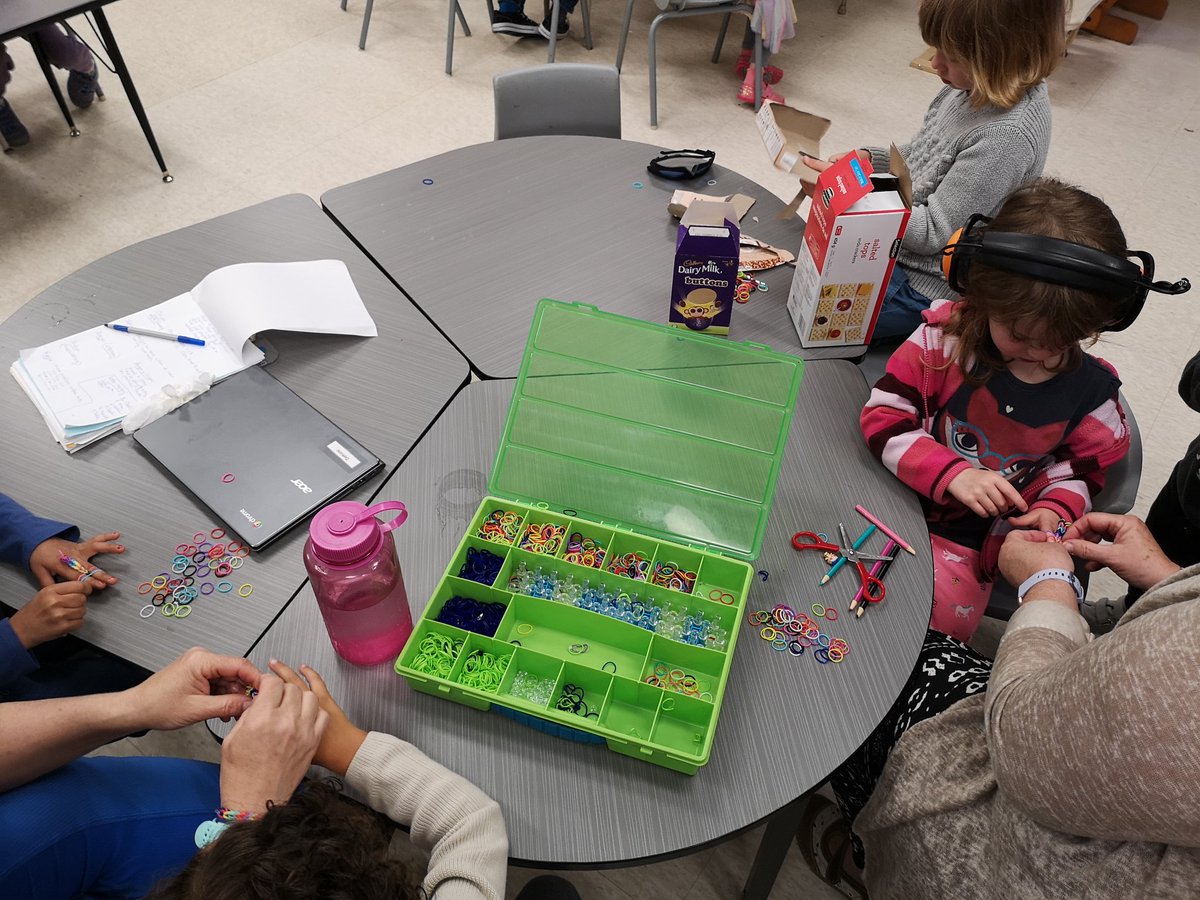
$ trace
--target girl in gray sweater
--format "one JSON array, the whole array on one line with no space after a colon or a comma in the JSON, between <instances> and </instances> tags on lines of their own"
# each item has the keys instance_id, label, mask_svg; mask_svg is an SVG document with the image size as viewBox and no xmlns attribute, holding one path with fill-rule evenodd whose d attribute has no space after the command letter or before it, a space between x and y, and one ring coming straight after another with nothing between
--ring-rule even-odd
<instances>
[{"instance_id":1,"label":"girl in gray sweater","mask_svg":"<svg viewBox=\"0 0 1200 900\"><path fill-rule=\"evenodd\" d=\"M1005 196L1042 174L1050 142L1051 116L1045 80L1064 54L1065 0L923 0L918 11L922 38L936 50L932 64L945 85L933 100L916 135L899 148L912 177L912 214L872 337L872 343L896 341L912 334L933 299L957 299L941 275L941 250L974 212L995 213ZM877 172L889 169L889 151L885 146L856 150ZM806 164L820 172L830 164L805 157Z\"/></svg>"}]
</instances>

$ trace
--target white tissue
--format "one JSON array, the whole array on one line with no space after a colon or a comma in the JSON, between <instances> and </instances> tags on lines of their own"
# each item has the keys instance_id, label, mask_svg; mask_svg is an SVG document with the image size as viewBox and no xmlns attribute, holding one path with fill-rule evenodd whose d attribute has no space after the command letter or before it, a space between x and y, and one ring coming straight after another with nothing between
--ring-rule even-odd
<instances>
[{"instance_id":1,"label":"white tissue","mask_svg":"<svg viewBox=\"0 0 1200 900\"><path fill-rule=\"evenodd\" d=\"M205 392L211 387L213 382L212 375L208 373L202 373L189 383L165 385L157 394L150 397L134 408L124 417L122 427L125 434L131 434L139 428L152 422Z\"/></svg>"}]
</instances>

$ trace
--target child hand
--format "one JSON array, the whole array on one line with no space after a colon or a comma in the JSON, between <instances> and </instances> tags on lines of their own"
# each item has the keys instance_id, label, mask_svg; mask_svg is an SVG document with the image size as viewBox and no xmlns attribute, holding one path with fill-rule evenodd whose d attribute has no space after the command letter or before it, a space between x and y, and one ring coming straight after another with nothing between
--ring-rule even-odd
<instances>
[{"instance_id":1,"label":"child hand","mask_svg":"<svg viewBox=\"0 0 1200 900\"><path fill-rule=\"evenodd\" d=\"M52 537L36 546L30 556L30 569L43 588L55 584L55 576L71 581L78 581L80 573L61 561L60 556L72 557L85 565L95 555L103 553L125 553L123 545L114 542L120 537L120 532L110 532L96 535L86 540L77 542ZM90 567L94 573L87 581L94 582L94 587L101 588L117 583L117 579L95 567Z\"/></svg>"},{"instance_id":2,"label":"child hand","mask_svg":"<svg viewBox=\"0 0 1200 900\"><path fill-rule=\"evenodd\" d=\"M952 480L947 488L948 493L981 517L996 517L1013 508L1025 512L1028 508L1027 504L1015 487L997 472L986 469L969 468L963 471Z\"/></svg>"},{"instance_id":3,"label":"child hand","mask_svg":"<svg viewBox=\"0 0 1200 900\"><path fill-rule=\"evenodd\" d=\"M74 581L53 584L40 590L29 603L10 617L10 625L17 638L27 650L74 631L81 627L86 611L86 598L94 587L87 582Z\"/></svg>"},{"instance_id":4,"label":"child hand","mask_svg":"<svg viewBox=\"0 0 1200 900\"><path fill-rule=\"evenodd\" d=\"M1055 532L1062 518L1058 513L1046 508L1039 507L1031 510L1023 515L1009 519L1010 524L1018 528L1028 528L1043 532Z\"/></svg>"},{"instance_id":5,"label":"child hand","mask_svg":"<svg viewBox=\"0 0 1200 900\"><path fill-rule=\"evenodd\" d=\"M300 665L300 675L283 663L275 659L270 659L269 664L270 670L285 682L315 694L321 709L328 714L328 726L314 755L313 762L338 774L344 776L354 756L367 736L366 732L354 725L332 697L320 675L308 665Z\"/></svg>"},{"instance_id":6,"label":"child hand","mask_svg":"<svg viewBox=\"0 0 1200 900\"><path fill-rule=\"evenodd\" d=\"M830 167L845 154L841 154L832 158L828 161L802 154L801 159L805 166L814 171L819 173L824 171ZM801 179L805 176L801 173Z\"/></svg>"}]
</instances>

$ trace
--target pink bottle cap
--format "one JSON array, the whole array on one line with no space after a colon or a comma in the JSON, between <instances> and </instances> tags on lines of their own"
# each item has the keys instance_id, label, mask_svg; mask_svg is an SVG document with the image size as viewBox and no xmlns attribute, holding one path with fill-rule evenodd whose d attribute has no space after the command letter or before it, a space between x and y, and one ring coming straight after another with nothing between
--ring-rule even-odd
<instances>
[{"instance_id":1,"label":"pink bottle cap","mask_svg":"<svg viewBox=\"0 0 1200 900\"><path fill-rule=\"evenodd\" d=\"M355 501L340 501L328 505L319 511L311 520L309 532L314 554L322 560L333 565L350 565L368 558L378 550L383 534L400 526L406 519L408 514L404 504L398 501L388 501L369 508ZM387 522L379 522L374 516L389 510L399 510L399 514Z\"/></svg>"}]
</instances>

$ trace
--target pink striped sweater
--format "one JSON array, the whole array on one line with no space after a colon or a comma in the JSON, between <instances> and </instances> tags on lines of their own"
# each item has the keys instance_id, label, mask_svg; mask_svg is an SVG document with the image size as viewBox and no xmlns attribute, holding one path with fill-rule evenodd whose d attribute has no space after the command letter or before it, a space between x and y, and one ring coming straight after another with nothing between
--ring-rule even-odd
<instances>
[{"instance_id":1,"label":"pink striped sweater","mask_svg":"<svg viewBox=\"0 0 1200 900\"><path fill-rule=\"evenodd\" d=\"M869 447L899 479L923 496L931 532L983 551L983 576L992 578L1001 539L1012 528L1004 517L985 521L948 494L949 483L970 466L1000 471L1017 487L1031 508L1047 508L1071 522L1090 510L1092 497L1104 486L1105 470L1124 456L1129 447L1129 432L1118 397L1119 380L1112 366L1085 353L1082 366L1039 384L1024 383L1007 371L994 373L981 387L965 382L962 366L954 360L957 338L944 335L943 328L957 305L942 299L924 313L925 322L894 353L861 414L860 425Z\"/></svg>"}]
</instances>

